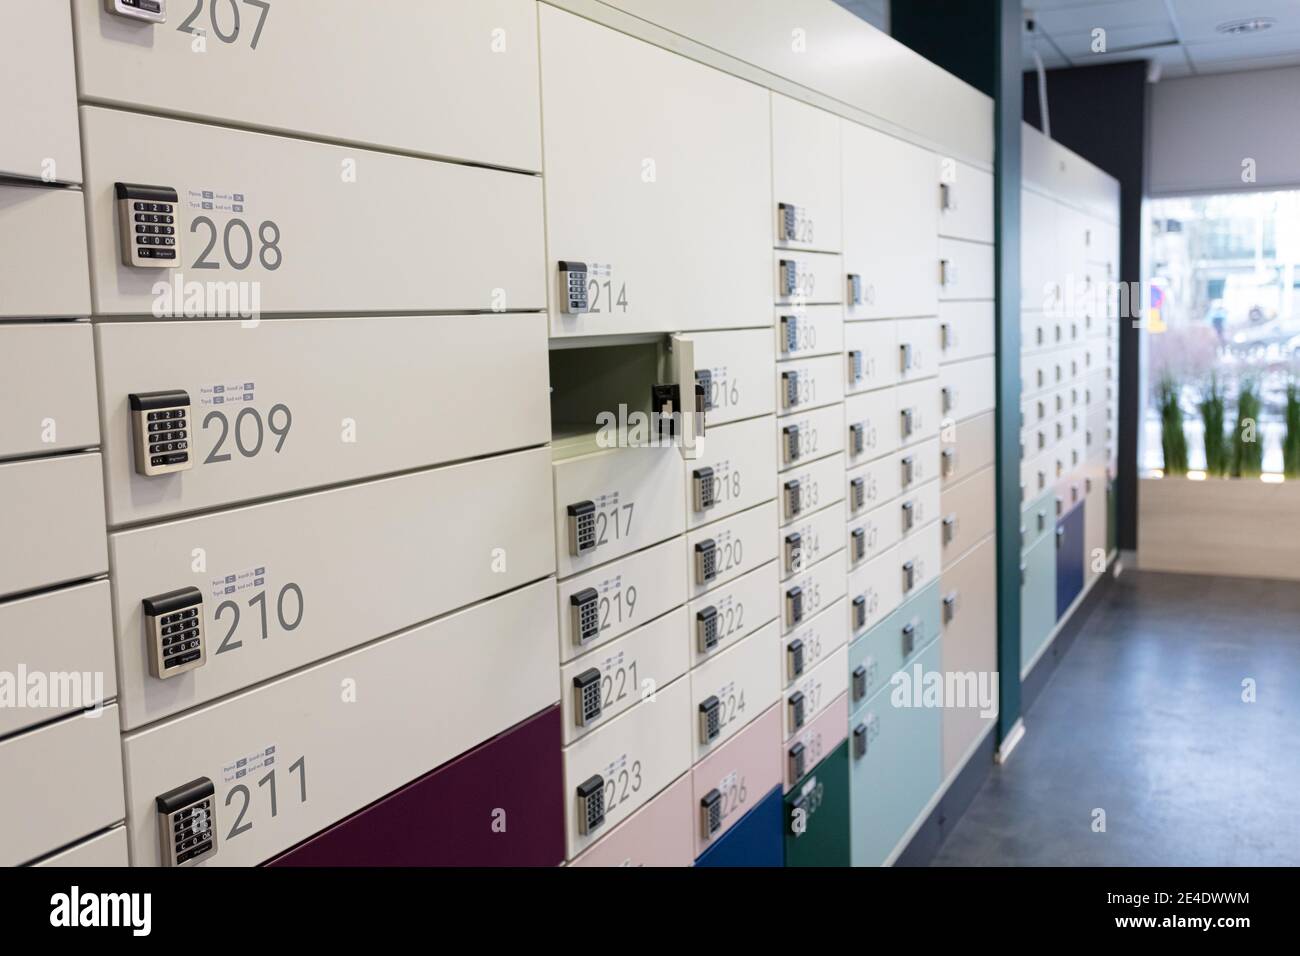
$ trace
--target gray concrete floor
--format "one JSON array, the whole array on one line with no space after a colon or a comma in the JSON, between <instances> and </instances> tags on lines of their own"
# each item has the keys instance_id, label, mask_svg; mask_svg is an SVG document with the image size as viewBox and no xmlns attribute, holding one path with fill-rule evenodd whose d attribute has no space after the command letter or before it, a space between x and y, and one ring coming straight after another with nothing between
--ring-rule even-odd
<instances>
[{"instance_id":1,"label":"gray concrete floor","mask_svg":"<svg viewBox=\"0 0 1300 956\"><path fill-rule=\"evenodd\" d=\"M1208 866L1300 864L1300 583L1135 572L1127 571L1091 616L1025 719L1027 733L1005 766L996 767L938 852L933 865ZM1255 681L1256 702L1243 703L1243 679ZM1105 832L1093 832L1094 809L1105 810Z\"/></svg>"}]
</instances>

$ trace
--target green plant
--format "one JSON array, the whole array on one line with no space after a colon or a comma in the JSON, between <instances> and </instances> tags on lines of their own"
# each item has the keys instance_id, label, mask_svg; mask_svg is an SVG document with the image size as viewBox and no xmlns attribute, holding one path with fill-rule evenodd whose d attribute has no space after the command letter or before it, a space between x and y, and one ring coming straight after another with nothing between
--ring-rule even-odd
<instances>
[{"instance_id":1,"label":"green plant","mask_svg":"<svg viewBox=\"0 0 1300 956\"><path fill-rule=\"evenodd\" d=\"M1263 446L1259 430L1260 400L1256 385L1251 379L1242 382L1239 390L1236 427L1232 436L1232 463L1231 472L1234 477L1258 477L1262 470Z\"/></svg>"},{"instance_id":2,"label":"green plant","mask_svg":"<svg viewBox=\"0 0 1300 956\"><path fill-rule=\"evenodd\" d=\"M1216 376L1212 376L1210 382L1198 406L1204 429L1204 445L1207 475L1221 477L1227 475L1230 465L1230 449L1229 438L1224 429L1225 419L1226 394Z\"/></svg>"},{"instance_id":3,"label":"green plant","mask_svg":"<svg viewBox=\"0 0 1300 956\"><path fill-rule=\"evenodd\" d=\"M1158 402L1162 424L1162 446L1164 457L1164 472L1168 475L1185 475L1188 470L1188 453L1182 412L1179 401L1180 388L1171 377L1161 378L1158 388Z\"/></svg>"},{"instance_id":4,"label":"green plant","mask_svg":"<svg viewBox=\"0 0 1300 956\"><path fill-rule=\"evenodd\" d=\"M1293 381L1287 384L1285 418L1286 428L1283 447L1284 475L1289 478L1300 477L1300 387Z\"/></svg>"}]
</instances>

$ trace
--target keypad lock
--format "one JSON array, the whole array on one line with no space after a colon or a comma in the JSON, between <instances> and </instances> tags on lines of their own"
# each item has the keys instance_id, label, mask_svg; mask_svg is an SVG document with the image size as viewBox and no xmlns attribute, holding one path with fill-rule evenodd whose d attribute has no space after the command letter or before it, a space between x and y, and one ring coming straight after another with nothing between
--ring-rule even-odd
<instances>
[{"instance_id":1,"label":"keypad lock","mask_svg":"<svg viewBox=\"0 0 1300 956\"><path fill-rule=\"evenodd\" d=\"M865 430L863 422L854 423L849 426L849 440L850 454L854 456L859 456L865 451Z\"/></svg>"},{"instance_id":2,"label":"keypad lock","mask_svg":"<svg viewBox=\"0 0 1300 956\"><path fill-rule=\"evenodd\" d=\"M799 235L799 224L800 218L799 209L796 205L785 203L778 203L778 217L780 228L780 239L785 242L800 241L808 241L806 237Z\"/></svg>"},{"instance_id":3,"label":"keypad lock","mask_svg":"<svg viewBox=\"0 0 1300 956\"><path fill-rule=\"evenodd\" d=\"M956 264L951 260L943 258L940 262L940 279L941 285L945 288L955 286L957 282L957 269Z\"/></svg>"},{"instance_id":4,"label":"keypad lock","mask_svg":"<svg viewBox=\"0 0 1300 956\"><path fill-rule=\"evenodd\" d=\"M908 439L912 435L914 428L914 410L910 408L900 410L900 416L901 436L904 440Z\"/></svg>"},{"instance_id":5,"label":"keypad lock","mask_svg":"<svg viewBox=\"0 0 1300 956\"><path fill-rule=\"evenodd\" d=\"M863 301L863 286L862 279L860 274L851 273L847 275L847 300L850 305L860 305Z\"/></svg>"},{"instance_id":6,"label":"keypad lock","mask_svg":"<svg viewBox=\"0 0 1300 956\"><path fill-rule=\"evenodd\" d=\"M955 337L950 323L945 322L940 324L940 341L942 350L947 351L955 345Z\"/></svg>"},{"instance_id":7,"label":"keypad lock","mask_svg":"<svg viewBox=\"0 0 1300 956\"><path fill-rule=\"evenodd\" d=\"M592 501L588 500L568 505L566 509L568 524L568 540L570 555L580 556L594 550L597 546L596 525L595 519L596 509Z\"/></svg>"},{"instance_id":8,"label":"keypad lock","mask_svg":"<svg viewBox=\"0 0 1300 956\"><path fill-rule=\"evenodd\" d=\"M782 428L782 450L784 464L790 464L800 459L799 425L789 425Z\"/></svg>"},{"instance_id":9,"label":"keypad lock","mask_svg":"<svg viewBox=\"0 0 1300 956\"><path fill-rule=\"evenodd\" d=\"M718 644L720 639L719 620L718 612L715 607L709 606L696 613L696 642L697 650L701 653L706 653L714 649Z\"/></svg>"},{"instance_id":10,"label":"keypad lock","mask_svg":"<svg viewBox=\"0 0 1300 956\"><path fill-rule=\"evenodd\" d=\"M856 513L864 507L866 498L865 487L865 479L861 477L857 477L850 481L850 501L852 513Z\"/></svg>"},{"instance_id":11,"label":"keypad lock","mask_svg":"<svg viewBox=\"0 0 1300 956\"><path fill-rule=\"evenodd\" d=\"M909 532L914 528L915 514L915 508L914 503L910 501L902 502L900 507L901 513L901 530L904 535Z\"/></svg>"},{"instance_id":12,"label":"keypad lock","mask_svg":"<svg viewBox=\"0 0 1300 956\"><path fill-rule=\"evenodd\" d=\"M697 585L702 585L713 581L717 575L717 548L714 539L707 539L696 544L694 551L695 577Z\"/></svg>"},{"instance_id":13,"label":"keypad lock","mask_svg":"<svg viewBox=\"0 0 1300 956\"><path fill-rule=\"evenodd\" d=\"M149 655L150 673L158 679L168 679L203 666L206 660L204 633L202 593L195 587L187 587L142 600Z\"/></svg>"},{"instance_id":14,"label":"keypad lock","mask_svg":"<svg viewBox=\"0 0 1300 956\"><path fill-rule=\"evenodd\" d=\"M218 849L214 810L214 785L209 778L201 777L155 798L162 867L192 866L215 855Z\"/></svg>"},{"instance_id":15,"label":"keypad lock","mask_svg":"<svg viewBox=\"0 0 1300 956\"><path fill-rule=\"evenodd\" d=\"M949 183L940 183L941 203L941 211L955 211L957 208L957 201L955 191L955 184Z\"/></svg>"},{"instance_id":16,"label":"keypad lock","mask_svg":"<svg viewBox=\"0 0 1300 956\"><path fill-rule=\"evenodd\" d=\"M115 197L118 215L120 253L122 263L129 267L158 268L172 268L177 264L179 253L179 232L177 228L177 209L179 202L176 190L170 187L116 182Z\"/></svg>"},{"instance_id":17,"label":"keypad lock","mask_svg":"<svg viewBox=\"0 0 1300 956\"><path fill-rule=\"evenodd\" d=\"M701 800L701 826L702 836L705 840L710 838L721 829L722 821L723 799L719 789L713 788Z\"/></svg>"},{"instance_id":18,"label":"keypad lock","mask_svg":"<svg viewBox=\"0 0 1300 956\"><path fill-rule=\"evenodd\" d=\"M864 366L862 350L850 350L847 354L847 361L848 365L847 370L848 381L850 385L855 385L861 382L863 378L863 370Z\"/></svg>"},{"instance_id":19,"label":"keypad lock","mask_svg":"<svg viewBox=\"0 0 1300 956\"><path fill-rule=\"evenodd\" d=\"M697 389L703 397L702 409L706 412L713 410L713 372L709 369L701 369L694 372Z\"/></svg>"},{"instance_id":20,"label":"keypad lock","mask_svg":"<svg viewBox=\"0 0 1300 956\"><path fill-rule=\"evenodd\" d=\"M581 647L595 638L600 632L599 613L599 592L594 588L585 588L571 595L569 599L572 631L574 644Z\"/></svg>"},{"instance_id":21,"label":"keypad lock","mask_svg":"<svg viewBox=\"0 0 1300 956\"><path fill-rule=\"evenodd\" d=\"M605 782L602 776L597 773L576 787L578 827L581 835L589 835L605 823L605 807L604 798Z\"/></svg>"},{"instance_id":22,"label":"keypad lock","mask_svg":"<svg viewBox=\"0 0 1300 956\"><path fill-rule=\"evenodd\" d=\"M865 665L859 665L852 671L851 678L852 694L855 702L860 701L865 698L867 690L867 682L868 670Z\"/></svg>"},{"instance_id":23,"label":"keypad lock","mask_svg":"<svg viewBox=\"0 0 1300 956\"><path fill-rule=\"evenodd\" d=\"M900 361L900 373L905 374L911 370L913 366L913 346L909 343L903 343L899 345Z\"/></svg>"},{"instance_id":24,"label":"keypad lock","mask_svg":"<svg viewBox=\"0 0 1300 956\"><path fill-rule=\"evenodd\" d=\"M799 388L799 373L795 371L786 371L781 373L781 391L782 407L786 410L800 405Z\"/></svg>"},{"instance_id":25,"label":"keypad lock","mask_svg":"<svg viewBox=\"0 0 1300 956\"><path fill-rule=\"evenodd\" d=\"M585 262L561 261L557 264L559 269L558 292L558 300L561 312L565 314L582 314L590 311L588 292L588 267Z\"/></svg>"},{"instance_id":26,"label":"keypad lock","mask_svg":"<svg viewBox=\"0 0 1300 956\"><path fill-rule=\"evenodd\" d=\"M802 621L804 612L803 592L801 587L795 586L786 590L785 598L786 626L793 626Z\"/></svg>"},{"instance_id":27,"label":"keypad lock","mask_svg":"<svg viewBox=\"0 0 1300 956\"><path fill-rule=\"evenodd\" d=\"M804 725L805 717L805 695L800 691L795 691L787 700L787 708L790 725L795 728L800 728Z\"/></svg>"},{"instance_id":28,"label":"keypad lock","mask_svg":"<svg viewBox=\"0 0 1300 956\"><path fill-rule=\"evenodd\" d=\"M865 557L866 545L865 529L861 528L855 528L850 533L850 542L851 560L855 563L859 562Z\"/></svg>"},{"instance_id":29,"label":"keypad lock","mask_svg":"<svg viewBox=\"0 0 1300 956\"><path fill-rule=\"evenodd\" d=\"M601 673L597 668L590 668L573 677L574 710L576 726L585 727L598 720L602 712Z\"/></svg>"},{"instance_id":30,"label":"keypad lock","mask_svg":"<svg viewBox=\"0 0 1300 956\"><path fill-rule=\"evenodd\" d=\"M951 544L955 538L957 527L957 515L946 515L942 522L942 543L946 546Z\"/></svg>"},{"instance_id":31,"label":"keypad lock","mask_svg":"<svg viewBox=\"0 0 1300 956\"><path fill-rule=\"evenodd\" d=\"M805 660L805 645L801 639L796 638L789 643L786 648L786 665L787 679L792 680L800 676L804 672Z\"/></svg>"},{"instance_id":32,"label":"keypad lock","mask_svg":"<svg viewBox=\"0 0 1300 956\"><path fill-rule=\"evenodd\" d=\"M901 485L905 488L910 486L913 482L915 476L914 461L913 456L909 455L900 459L901 475Z\"/></svg>"},{"instance_id":33,"label":"keypad lock","mask_svg":"<svg viewBox=\"0 0 1300 956\"><path fill-rule=\"evenodd\" d=\"M722 708L719 698L715 695L711 695L698 705L698 723L700 740L701 744L709 744L719 736L721 729Z\"/></svg>"},{"instance_id":34,"label":"keypad lock","mask_svg":"<svg viewBox=\"0 0 1300 956\"><path fill-rule=\"evenodd\" d=\"M797 781L805 774L806 749L803 743L797 742L787 750L787 770L788 778L791 784Z\"/></svg>"},{"instance_id":35,"label":"keypad lock","mask_svg":"<svg viewBox=\"0 0 1300 956\"><path fill-rule=\"evenodd\" d=\"M174 473L192 468L190 413L191 403L188 393L183 390L167 390L145 393L133 393L128 396L132 425L132 439L135 471L142 476L153 477Z\"/></svg>"},{"instance_id":36,"label":"keypad lock","mask_svg":"<svg viewBox=\"0 0 1300 956\"><path fill-rule=\"evenodd\" d=\"M950 387L946 386L941 388L941 393L942 409L945 414L952 411L955 406L956 396L955 390Z\"/></svg>"},{"instance_id":37,"label":"keypad lock","mask_svg":"<svg viewBox=\"0 0 1300 956\"><path fill-rule=\"evenodd\" d=\"M915 562L910 560L903 564L902 569L902 585L904 593L908 593L913 589L915 582Z\"/></svg>"},{"instance_id":38,"label":"keypad lock","mask_svg":"<svg viewBox=\"0 0 1300 956\"><path fill-rule=\"evenodd\" d=\"M136 19L151 23L166 23L166 11L165 0L105 0L105 6L108 12L129 18Z\"/></svg>"},{"instance_id":39,"label":"keypad lock","mask_svg":"<svg viewBox=\"0 0 1300 956\"><path fill-rule=\"evenodd\" d=\"M783 500L785 516L787 520L797 517L802 512L802 502L801 483L798 479L786 481L783 486Z\"/></svg>"},{"instance_id":40,"label":"keypad lock","mask_svg":"<svg viewBox=\"0 0 1300 956\"><path fill-rule=\"evenodd\" d=\"M864 628L866 621L866 600L864 595L858 595L852 600L851 611L852 626L855 631Z\"/></svg>"},{"instance_id":41,"label":"keypad lock","mask_svg":"<svg viewBox=\"0 0 1300 956\"><path fill-rule=\"evenodd\" d=\"M916 634L914 623L907 623L901 630L901 651L904 658L910 657L914 650Z\"/></svg>"},{"instance_id":42,"label":"keypad lock","mask_svg":"<svg viewBox=\"0 0 1300 956\"><path fill-rule=\"evenodd\" d=\"M865 724L861 723L854 728L852 738L852 748L854 759L860 759L866 755L868 746L868 729Z\"/></svg>"},{"instance_id":43,"label":"keypad lock","mask_svg":"<svg viewBox=\"0 0 1300 956\"><path fill-rule=\"evenodd\" d=\"M957 456L955 447L944 448L941 454L941 460L943 473L944 477L950 477L955 473Z\"/></svg>"},{"instance_id":44,"label":"keypad lock","mask_svg":"<svg viewBox=\"0 0 1300 956\"><path fill-rule=\"evenodd\" d=\"M782 352L788 354L798 351L798 317L791 315L780 317L780 340Z\"/></svg>"},{"instance_id":45,"label":"keypad lock","mask_svg":"<svg viewBox=\"0 0 1300 956\"><path fill-rule=\"evenodd\" d=\"M714 507L717 502L716 497L716 486L714 478L714 469L710 467L706 467L693 470L693 496L694 510L699 513Z\"/></svg>"},{"instance_id":46,"label":"keypad lock","mask_svg":"<svg viewBox=\"0 0 1300 956\"><path fill-rule=\"evenodd\" d=\"M800 533L794 532L786 535L784 542L784 560L786 573L794 573L799 570L802 544L802 538Z\"/></svg>"},{"instance_id":47,"label":"keypad lock","mask_svg":"<svg viewBox=\"0 0 1300 956\"><path fill-rule=\"evenodd\" d=\"M793 260L782 259L779 263L779 270L780 294L785 297L791 297L796 295L799 289L799 276L798 263Z\"/></svg>"}]
</instances>

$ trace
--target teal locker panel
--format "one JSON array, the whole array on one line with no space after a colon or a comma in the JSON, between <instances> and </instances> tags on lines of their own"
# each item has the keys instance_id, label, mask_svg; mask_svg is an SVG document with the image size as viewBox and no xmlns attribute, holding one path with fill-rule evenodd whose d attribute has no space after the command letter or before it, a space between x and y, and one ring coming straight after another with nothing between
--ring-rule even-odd
<instances>
[{"instance_id":1,"label":"teal locker panel","mask_svg":"<svg viewBox=\"0 0 1300 956\"><path fill-rule=\"evenodd\" d=\"M1021 544L1022 556L1039 543L1044 536L1050 536L1055 528L1056 512L1055 487L1051 487L1021 509Z\"/></svg>"},{"instance_id":2,"label":"teal locker panel","mask_svg":"<svg viewBox=\"0 0 1300 956\"><path fill-rule=\"evenodd\" d=\"M883 687L887 687L893 674L905 666L909 667L918 654L941 633L939 581L936 580L907 601L895 611L854 641L849 650L849 707L851 712L863 705Z\"/></svg>"},{"instance_id":3,"label":"teal locker panel","mask_svg":"<svg viewBox=\"0 0 1300 956\"><path fill-rule=\"evenodd\" d=\"M894 687L886 686L861 708L849 727L852 866L878 866L883 863L940 786L942 775L942 709L938 707L894 707ZM941 673L940 641L934 641L919 657L924 673Z\"/></svg>"},{"instance_id":4,"label":"teal locker panel","mask_svg":"<svg viewBox=\"0 0 1300 956\"><path fill-rule=\"evenodd\" d=\"M811 866L826 867L850 865L849 784L848 778L849 742L845 741L826 757L787 794L784 801L784 827L785 865L791 867ZM802 827L795 822L802 819Z\"/></svg>"},{"instance_id":5,"label":"teal locker panel","mask_svg":"<svg viewBox=\"0 0 1300 956\"><path fill-rule=\"evenodd\" d=\"M1040 539L1022 559L1021 612L1021 666L1022 670L1044 644L1056 624L1056 537L1053 532ZM1055 521L1050 525L1055 532Z\"/></svg>"}]
</instances>

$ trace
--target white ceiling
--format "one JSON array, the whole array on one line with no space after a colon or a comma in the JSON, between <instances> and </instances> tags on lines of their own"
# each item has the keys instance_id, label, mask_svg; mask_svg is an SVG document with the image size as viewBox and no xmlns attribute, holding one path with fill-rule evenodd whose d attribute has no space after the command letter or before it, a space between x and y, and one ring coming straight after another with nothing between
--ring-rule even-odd
<instances>
[{"instance_id":1,"label":"white ceiling","mask_svg":"<svg viewBox=\"0 0 1300 956\"><path fill-rule=\"evenodd\" d=\"M1032 50L1036 49L1047 69L1140 59L1159 62L1161 78L1300 65L1300 0L1023 0L1026 14L1032 13L1037 25L1037 36L1024 35L1024 68L1033 69ZM1253 18L1270 18L1276 21L1269 29L1242 35L1226 35L1215 30L1220 23ZM1093 30L1105 29L1106 53L1093 52Z\"/></svg>"}]
</instances>

